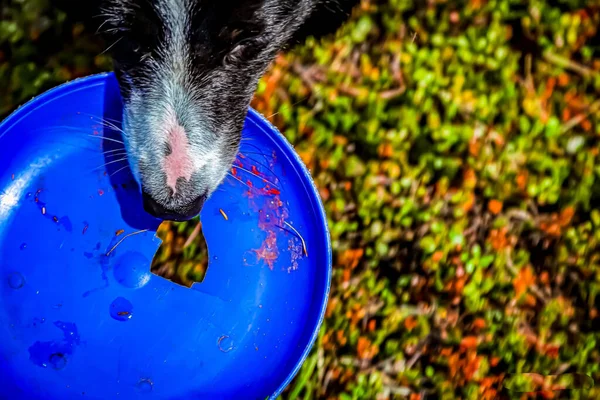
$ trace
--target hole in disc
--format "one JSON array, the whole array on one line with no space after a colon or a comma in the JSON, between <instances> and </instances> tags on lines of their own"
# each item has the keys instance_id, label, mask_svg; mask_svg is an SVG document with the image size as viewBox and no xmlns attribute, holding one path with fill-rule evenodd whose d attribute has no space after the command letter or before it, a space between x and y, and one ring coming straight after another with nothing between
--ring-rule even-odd
<instances>
[{"instance_id":1,"label":"hole in disc","mask_svg":"<svg viewBox=\"0 0 600 400\"><path fill-rule=\"evenodd\" d=\"M178 222L164 221L157 230L157 236L162 240L162 244L154 257L151 268L152 273L178 284L190 288L194 282L203 282L208 266L208 248L203 234L199 216L192 220L184 222Z\"/></svg>"}]
</instances>

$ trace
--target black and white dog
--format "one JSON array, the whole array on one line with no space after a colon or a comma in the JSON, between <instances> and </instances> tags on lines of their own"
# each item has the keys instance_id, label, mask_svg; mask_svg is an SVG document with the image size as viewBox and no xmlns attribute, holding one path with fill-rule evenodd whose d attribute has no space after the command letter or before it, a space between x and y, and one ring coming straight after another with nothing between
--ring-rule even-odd
<instances>
[{"instance_id":1,"label":"black and white dog","mask_svg":"<svg viewBox=\"0 0 600 400\"><path fill-rule=\"evenodd\" d=\"M124 102L123 127L130 166L142 187L145 209L158 218L170 220L188 220L198 215L204 202L224 179L238 151L246 113L258 82L277 52L310 36L321 36L335 32L349 15L357 0L103 0L101 30L108 44Z\"/></svg>"}]
</instances>

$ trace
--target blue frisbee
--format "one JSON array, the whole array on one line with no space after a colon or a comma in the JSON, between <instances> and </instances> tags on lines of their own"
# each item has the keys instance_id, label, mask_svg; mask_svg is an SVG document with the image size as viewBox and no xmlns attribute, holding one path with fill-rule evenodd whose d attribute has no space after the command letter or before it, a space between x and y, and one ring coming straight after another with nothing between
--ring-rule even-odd
<instances>
[{"instance_id":1,"label":"blue frisbee","mask_svg":"<svg viewBox=\"0 0 600 400\"><path fill-rule=\"evenodd\" d=\"M155 234L160 222L143 211L140 190L127 165L120 132L121 99L114 74L100 74L64 84L32 100L0 124L0 398L36 400L95 399L255 399L276 398L296 374L314 342L325 311L331 276L331 250L324 210L309 173L284 137L254 110L248 111L240 153L226 180L205 205L200 217L211 258L204 281L187 288L150 273L151 261L161 242Z\"/></svg>"}]
</instances>

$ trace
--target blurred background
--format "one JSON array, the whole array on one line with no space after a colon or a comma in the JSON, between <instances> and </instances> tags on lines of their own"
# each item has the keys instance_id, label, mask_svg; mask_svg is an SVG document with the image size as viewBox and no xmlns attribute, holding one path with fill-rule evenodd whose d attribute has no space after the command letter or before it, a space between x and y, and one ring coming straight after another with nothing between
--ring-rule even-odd
<instances>
[{"instance_id":1,"label":"blurred background","mask_svg":"<svg viewBox=\"0 0 600 400\"><path fill-rule=\"evenodd\" d=\"M591 386L600 380L600 32L600 3L596 1L442 0L364 0L337 36L318 42L312 40L279 56L261 82L252 105L271 120L291 142L313 174L327 212L334 251L333 285L325 321L312 353L282 399L395 399L600 398L600 389ZM88 19L49 0L4 0L0 2L0 119L40 92L74 78L111 69L109 58L102 53L107 46L95 36ZM206 246L197 220L182 224L162 224L160 234L165 241L153 264L154 271L183 285L202 279L206 264Z\"/></svg>"}]
</instances>

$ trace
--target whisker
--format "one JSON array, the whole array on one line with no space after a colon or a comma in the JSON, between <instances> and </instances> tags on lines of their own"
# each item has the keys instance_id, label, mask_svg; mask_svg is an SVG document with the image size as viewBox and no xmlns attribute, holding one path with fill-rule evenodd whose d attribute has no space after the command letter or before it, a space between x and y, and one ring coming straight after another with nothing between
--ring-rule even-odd
<instances>
[{"instance_id":1,"label":"whisker","mask_svg":"<svg viewBox=\"0 0 600 400\"><path fill-rule=\"evenodd\" d=\"M127 160L127 157L123 157L123 158L116 160L110 161L94 169L95 170L99 169L111 164L124 161Z\"/></svg>"},{"instance_id":2,"label":"whisker","mask_svg":"<svg viewBox=\"0 0 600 400\"><path fill-rule=\"evenodd\" d=\"M105 140L117 143L124 145L125 143L122 141L115 139L102 136L96 135L86 135L90 137L91 137Z\"/></svg>"},{"instance_id":3,"label":"whisker","mask_svg":"<svg viewBox=\"0 0 600 400\"><path fill-rule=\"evenodd\" d=\"M120 153L106 154L106 157L118 157L127 156L127 153L123 151L123 152Z\"/></svg>"},{"instance_id":4,"label":"whisker","mask_svg":"<svg viewBox=\"0 0 600 400\"><path fill-rule=\"evenodd\" d=\"M272 164L273 161L271 156L262 152L260 148L257 146L246 142L242 145L244 146L240 146L238 153L243 154L245 153L252 154L252 152L249 152L243 151L242 147L247 147L253 148L258 151L253 154L258 154L263 156L264 161L269 164ZM269 162L269 157L271 157L271 162Z\"/></svg>"},{"instance_id":5,"label":"whisker","mask_svg":"<svg viewBox=\"0 0 600 400\"><path fill-rule=\"evenodd\" d=\"M101 33L101 30L104 25L109 22L109 19L105 19L99 26L95 34L97 35ZM110 28L109 30L103 32L107 32L111 30Z\"/></svg>"},{"instance_id":6,"label":"whisker","mask_svg":"<svg viewBox=\"0 0 600 400\"><path fill-rule=\"evenodd\" d=\"M304 256L308 256L307 247L304 239L296 229L290 224L286 221L282 222L289 227L297 237L301 240L303 249ZM286 228L279 225L275 225L278 227L289 232L291 230L286 229Z\"/></svg>"},{"instance_id":7,"label":"whisker","mask_svg":"<svg viewBox=\"0 0 600 400\"><path fill-rule=\"evenodd\" d=\"M33 132L51 132L57 130L69 130L74 131L80 133L85 133L90 131L90 129L86 129L78 127L68 126L54 126L50 128L45 128L33 130ZM116 142L124 145L125 143L116 139L106 137L99 134L87 134L86 136L103 139Z\"/></svg>"},{"instance_id":8,"label":"whisker","mask_svg":"<svg viewBox=\"0 0 600 400\"><path fill-rule=\"evenodd\" d=\"M129 167L129 165L126 165L122 167L109 175L109 177L111 177L115 175L119 172Z\"/></svg>"},{"instance_id":9,"label":"whisker","mask_svg":"<svg viewBox=\"0 0 600 400\"><path fill-rule=\"evenodd\" d=\"M103 127L105 128L109 128L111 130L119 131L120 133L120 128L108 121L106 121L98 119L97 121L93 121L94 123L99 124Z\"/></svg>"},{"instance_id":10,"label":"whisker","mask_svg":"<svg viewBox=\"0 0 600 400\"><path fill-rule=\"evenodd\" d=\"M104 121L100 120L98 121L96 121L96 122L104 127L109 129L120 133L124 135L125 135L125 132L120 128L114 124L108 121Z\"/></svg>"},{"instance_id":11,"label":"whisker","mask_svg":"<svg viewBox=\"0 0 600 400\"><path fill-rule=\"evenodd\" d=\"M302 97L296 101L292 103L286 103L279 107L278 111L265 118L270 119L275 116L279 114L282 110L294 107L301 103L305 102L313 98L318 98L326 88L325 86L318 88L311 88L309 93L305 96ZM293 71L295 68L290 69Z\"/></svg>"},{"instance_id":12,"label":"whisker","mask_svg":"<svg viewBox=\"0 0 600 400\"><path fill-rule=\"evenodd\" d=\"M228 172L228 175L237 181L241 183L250 189L252 189L252 187L245 182L244 182L240 179L236 177L232 174Z\"/></svg>"},{"instance_id":13,"label":"whisker","mask_svg":"<svg viewBox=\"0 0 600 400\"><path fill-rule=\"evenodd\" d=\"M261 150L260 147L257 146L249 143L245 143L244 145L250 147L251 147L257 150L258 154L263 154L265 156L269 156L268 154L264 154Z\"/></svg>"},{"instance_id":14,"label":"whisker","mask_svg":"<svg viewBox=\"0 0 600 400\"><path fill-rule=\"evenodd\" d=\"M106 256L109 256L123 241L129 237L148 231L148 229L142 229L144 230L137 231L126 235L113 246L106 254Z\"/></svg>"},{"instance_id":15,"label":"whisker","mask_svg":"<svg viewBox=\"0 0 600 400\"><path fill-rule=\"evenodd\" d=\"M242 154L241 150L239 153L243 155L248 154L255 154L264 156L268 156L268 155L262 152L256 152L248 151L244 151Z\"/></svg>"},{"instance_id":16,"label":"whisker","mask_svg":"<svg viewBox=\"0 0 600 400\"><path fill-rule=\"evenodd\" d=\"M115 123L119 123L122 121L117 120L112 118L104 117L99 116L88 113L83 113L79 112L78 114L80 115L89 116L90 118L94 118L100 121L106 121Z\"/></svg>"},{"instance_id":17,"label":"whisker","mask_svg":"<svg viewBox=\"0 0 600 400\"><path fill-rule=\"evenodd\" d=\"M118 149L107 150L103 152L103 154L107 154L121 151L125 153L126 153L126 149L124 148L116 148Z\"/></svg>"},{"instance_id":18,"label":"whisker","mask_svg":"<svg viewBox=\"0 0 600 400\"><path fill-rule=\"evenodd\" d=\"M249 157L246 156L246 158L267 169L277 181L280 181L276 174L275 173L271 168L271 167L258 161L253 158ZM249 153L245 152L244 155L247 154L257 154L255 153Z\"/></svg>"},{"instance_id":19,"label":"whisker","mask_svg":"<svg viewBox=\"0 0 600 400\"><path fill-rule=\"evenodd\" d=\"M285 104L280 107L279 106L279 110L267 117L265 117L269 120L273 117L279 114L284 109L291 108L289 107L294 107L303 102L307 100L311 97L312 93L303 98L291 104Z\"/></svg>"},{"instance_id":20,"label":"whisker","mask_svg":"<svg viewBox=\"0 0 600 400\"><path fill-rule=\"evenodd\" d=\"M39 132L37 131L44 132L50 132L58 130L69 130L77 132L87 132L91 129L80 128L82 127L68 126L51 126L53 127L49 127L41 128L33 130L33 132Z\"/></svg>"},{"instance_id":21,"label":"whisker","mask_svg":"<svg viewBox=\"0 0 600 400\"><path fill-rule=\"evenodd\" d=\"M125 135L125 131L121 128L120 128L116 125L115 124L108 121L100 121L100 122L103 126L107 127L124 135Z\"/></svg>"},{"instance_id":22,"label":"whisker","mask_svg":"<svg viewBox=\"0 0 600 400\"><path fill-rule=\"evenodd\" d=\"M273 182L272 182L264 177L257 174L252 171L239 166L235 166L236 169L239 169L250 174L251 175L263 180L270 184L279 189L279 187Z\"/></svg>"},{"instance_id":23,"label":"whisker","mask_svg":"<svg viewBox=\"0 0 600 400\"><path fill-rule=\"evenodd\" d=\"M119 42L119 41L123 39L123 37L121 37L114 42L102 52L98 55L102 55L104 54L108 51Z\"/></svg>"},{"instance_id":24,"label":"whisker","mask_svg":"<svg viewBox=\"0 0 600 400\"><path fill-rule=\"evenodd\" d=\"M92 119L96 119L98 121L94 121L96 122L103 126L119 132L125 134L125 132L115 124L120 123L120 121L109 118L101 117L86 113L80 113L80 115L88 116Z\"/></svg>"},{"instance_id":25,"label":"whisker","mask_svg":"<svg viewBox=\"0 0 600 400\"><path fill-rule=\"evenodd\" d=\"M39 128L32 130L34 132L50 132L58 130L69 130L77 132L88 132L94 128L92 126L88 127L75 126L61 125L55 125L55 126ZM115 125L108 122L100 121L94 121L106 128L117 131L123 134L126 134L123 130L119 128ZM94 117L90 115L91 118L96 118ZM81 115L86 115L85 113ZM99 136L98 134L94 136Z\"/></svg>"}]
</instances>

